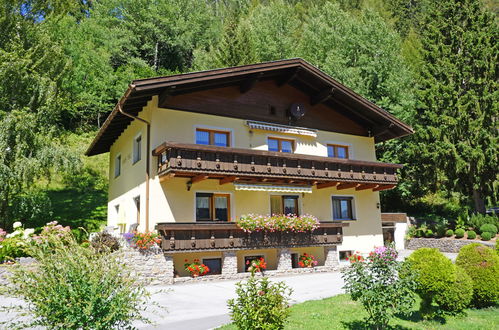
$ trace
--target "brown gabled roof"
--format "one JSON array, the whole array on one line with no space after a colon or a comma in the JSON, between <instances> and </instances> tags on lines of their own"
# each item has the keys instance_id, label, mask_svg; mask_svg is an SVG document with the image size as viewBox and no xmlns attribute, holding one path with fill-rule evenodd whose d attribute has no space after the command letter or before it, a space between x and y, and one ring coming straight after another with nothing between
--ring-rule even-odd
<instances>
[{"instance_id":1,"label":"brown gabled roof","mask_svg":"<svg viewBox=\"0 0 499 330\"><path fill-rule=\"evenodd\" d=\"M338 82L317 68L300 58L247 65L160 77L134 80L118 103L124 111L132 115L136 116L154 95L160 95L166 91L173 96L199 90L231 85L240 85L249 78L257 76L259 80L274 79L282 83L287 83L302 90L312 96L319 96L325 92L335 90L331 101L344 105L345 110L350 112L352 116L365 124L368 123L370 132L378 142L408 135L413 133L413 129L392 115ZM86 152L88 156L108 152L114 142L130 123L132 119L119 113L117 105L106 120Z\"/></svg>"}]
</instances>

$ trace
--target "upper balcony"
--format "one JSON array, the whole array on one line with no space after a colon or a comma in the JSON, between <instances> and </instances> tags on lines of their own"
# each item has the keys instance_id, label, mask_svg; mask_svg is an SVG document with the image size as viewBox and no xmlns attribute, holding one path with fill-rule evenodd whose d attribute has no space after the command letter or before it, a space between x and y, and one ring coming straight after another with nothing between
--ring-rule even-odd
<instances>
[{"instance_id":1,"label":"upper balcony","mask_svg":"<svg viewBox=\"0 0 499 330\"><path fill-rule=\"evenodd\" d=\"M158 157L158 174L162 180L173 177L191 178L191 184L207 179L217 179L221 185L232 182L270 184L278 185L315 186L319 189L335 186L338 190L352 188L359 190L371 189L375 191L390 189L396 186L398 182L396 170L403 166L396 164L345 159L247 149L201 145L167 142L160 145L153 151L153 155Z\"/></svg>"}]
</instances>

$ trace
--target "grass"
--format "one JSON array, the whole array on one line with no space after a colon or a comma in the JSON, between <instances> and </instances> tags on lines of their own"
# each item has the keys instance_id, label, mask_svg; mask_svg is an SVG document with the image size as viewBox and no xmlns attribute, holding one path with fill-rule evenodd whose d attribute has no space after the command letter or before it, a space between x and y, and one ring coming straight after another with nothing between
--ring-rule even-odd
<instances>
[{"instance_id":1,"label":"grass","mask_svg":"<svg viewBox=\"0 0 499 330\"><path fill-rule=\"evenodd\" d=\"M285 329L365 329L363 320L367 315L360 304L351 300L349 295L339 295L334 297L321 300L310 301L292 306L290 317ZM419 304L416 304L408 317L401 317L393 319L390 323L390 329L461 329L466 330L499 329L499 308L475 309L468 309L465 316L451 317L437 321L423 321L417 309ZM233 324L222 326L220 329L226 330L237 329Z\"/></svg>"}]
</instances>

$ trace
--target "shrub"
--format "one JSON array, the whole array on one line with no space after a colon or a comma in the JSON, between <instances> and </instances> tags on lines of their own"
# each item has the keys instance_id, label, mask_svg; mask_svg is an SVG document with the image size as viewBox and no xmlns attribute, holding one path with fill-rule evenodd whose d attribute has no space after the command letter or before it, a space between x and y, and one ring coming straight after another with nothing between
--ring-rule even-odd
<instances>
[{"instance_id":1,"label":"shrub","mask_svg":"<svg viewBox=\"0 0 499 330\"><path fill-rule=\"evenodd\" d=\"M26 251L26 248L32 238L31 237L35 230L31 228L24 229L19 221L13 224L14 232L7 234L7 232L0 228L0 263L11 261L15 261L16 258L25 257L29 255Z\"/></svg>"},{"instance_id":2,"label":"shrub","mask_svg":"<svg viewBox=\"0 0 499 330\"><path fill-rule=\"evenodd\" d=\"M14 327L43 327L61 329L105 329L130 327L133 319L143 319L140 314L143 309L143 300L147 293L131 276L126 264L115 254L99 254L93 249L80 246L69 230L66 235L58 235L55 231L47 230L47 234L37 243L30 244L28 248L29 254L35 257L38 262L31 267L18 267L13 269L11 278L12 286L8 288L8 293L20 298L28 304L22 306L21 318L10 320ZM18 312L20 306L10 307Z\"/></svg>"},{"instance_id":3,"label":"shrub","mask_svg":"<svg viewBox=\"0 0 499 330\"><path fill-rule=\"evenodd\" d=\"M407 314L415 302L413 291L415 287L414 275L406 271L406 276L399 276L402 267L406 267L401 263L396 261L397 255L396 251L392 248L381 247L374 250L365 260L361 258L352 258L350 267L344 270L342 276L345 282L345 289L351 296L354 301L360 301L368 314L366 322L376 328L386 328L390 319L396 314Z\"/></svg>"},{"instance_id":4,"label":"shrub","mask_svg":"<svg viewBox=\"0 0 499 330\"><path fill-rule=\"evenodd\" d=\"M445 236L450 237L454 235L454 231L452 229L448 229L445 234Z\"/></svg>"},{"instance_id":5,"label":"shrub","mask_svg":"<svg viewBox=\"0 0 499 330\"><path fill-rule=\"evenodd\" d=\"M493 235L489 232L483 232L481 235L481 237L483 241L487 241L491 240L492 236Z\"/></svg>"},{"instance_id":6,"label":"shrub","mask_svg":"<svg viewBox=\"0 0 499 330\"><path fill-rule=\"evenodd\" d=\"M263 329L283 329L286 321L289 315L289 297L292 291L282 282L271 283L267 277L258 278L253 275L245 282L240 282L236 284L236 290L237 298L228 300L228 305L232 320L238 329L250 330Z\"/></svg>"},{"instance_id":7,"label":"shrub","mask_svg":"<svg viewBox=\"0 0 499 330\"><path fill-rule=\"evenodd\" d=\"M405 261L410 272L416 273L417 291L421 299L420 311L424 318L432 318L439 315L446 314L456 314L462 311L469 303L472 297L472 293L470 281L466 279L466 275L463 275L449 259L436 249L426 248L421 248L412 253ZM402 275L408 276L406 273Z\"/></svg>"},{"instance_id":8,"label":"shrub","mask_svg":"<svg viewBox=\"0 0 499 330\"><path fill-rule=\"evenodd\" d=\"M455 237L458 238L463 238L465 233L464 229L456 229L455 232Z\"/></svg>"},{"instance_id":9,"label":"shrub","mask_svg":"<svg viewBox=\"0 0 499 330\"><path fill-rule=\"evenodd\" d=\"M480 227L480 233L489 232L494 236L497 235L498 230L496 226L492 224L485 224Z\"/></svg>"},{"instance_id":10,"label":"shrub","mask_svg":"<svg viewBox=\"0 0 499 330\"><path fill-rule=\"evenodd\" d=\"M472 231L468 231L467 234L467 238L470 239L475 239L476 237L476 232L471 230Z\"/></svg>"},{"instance_id":11,"label":"shrub","mask_svg":"<svg viewBox=\"0 0 499 330\"><path fill-rule=\"evenodd\" d=\"M91 246L99 253L110 253L119 250L120 246L120 243L117 237L114 236L109 233L105 232L99 232L92 238L91 242Z\"/></svg>"},{"instance_id":12,"label":"shrub","mask_svg":"<svg viewBox=\"0 0 499 330\"><path fill-rule=\"evenodd\" d=\"M473 304L478 307L490 306L499 303L499 257L492 248L490 248L478 243L471 244L461 248L456 260L456 264L463 268L469 275L472 279L473 283Z\"/></svg>"},{"instance_id":13,"label":"shrub","mask_svg":"<svg viewBox=\"0 0 499 330\"><path fill-rule=\"evenodd\" d=\"M430 229L428 229L425 234L425 237L430 238L434 236L433 231Z\"/></svg>"},{"instance_id":14,"label":"shrub","mask_svg":"<svg viewBox=\"0 0 499 330\"><path fill-rule=\"evenodd\" d=\"M495 226L496 228L499 227L499 217L496 215L473 214L469 219L467 224L471 227L473 227L475 231L480 232L481 234L480 228L485 224L491 224Z\"/></svg>"}]
</instances>

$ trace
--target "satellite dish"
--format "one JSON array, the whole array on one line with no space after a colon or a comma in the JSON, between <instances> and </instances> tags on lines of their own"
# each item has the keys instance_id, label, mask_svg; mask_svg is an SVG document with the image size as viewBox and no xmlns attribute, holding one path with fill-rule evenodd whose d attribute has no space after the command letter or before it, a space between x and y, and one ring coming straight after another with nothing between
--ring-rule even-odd
<instances>
[{"instance_id":1,"label":"satellite dish","mask_svg":"<svg viewBox=\"0 0 499 330\"><path fill-rule=\"evenodd\" d=\"M303 117L305 115L306 111L306 109L304 105L300 103L293 103L290 108L290 112L291 116L295 118L295 119L299 119Z\"/></svg>"}]
</instances>

